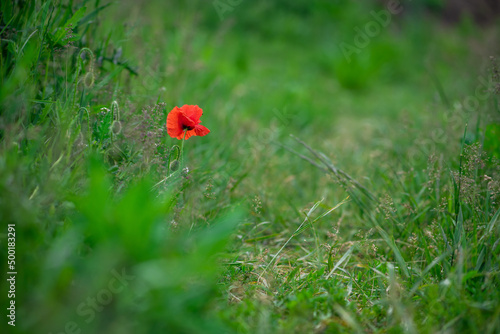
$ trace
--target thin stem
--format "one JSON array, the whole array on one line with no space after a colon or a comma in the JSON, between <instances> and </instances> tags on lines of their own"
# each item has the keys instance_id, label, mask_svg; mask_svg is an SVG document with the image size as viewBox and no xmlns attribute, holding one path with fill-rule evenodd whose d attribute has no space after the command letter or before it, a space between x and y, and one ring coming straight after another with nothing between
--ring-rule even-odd
<instances>
[{"instance_id":1,"label":"thin stem","mask_svg":"<svg viewBox=\"0 0 500 334\"><path fill-rule=\"evenodd\" d=\"M185 130L184 136L181 143L180 158L180 166L179 170L182 170L183 166L183 161L184 163L183 156L184 150L183 152L184 142L187 134L187 130Z\"/></svg>"},{"instance_id":2,"label":"thin stem","mask_svg":"<svg viewBox=\"0 0 500 334\"><path fill-rule=\"evenodd\" d=\"M179 169L175 171L170 174L168 172L166 177L154 185L152 188L153 189L157 187L161 184L168 180L169 178L173 177L177 173L182 171L183 165L183 151L184 143L187 132L188 131L186 131L182 140L181 145L180 152L177 157L179 161ZM169 164L168 168L170 168L170 153L168 163ZM178 145L177 148L178 150Z\"/></svg>"}]
</instances>

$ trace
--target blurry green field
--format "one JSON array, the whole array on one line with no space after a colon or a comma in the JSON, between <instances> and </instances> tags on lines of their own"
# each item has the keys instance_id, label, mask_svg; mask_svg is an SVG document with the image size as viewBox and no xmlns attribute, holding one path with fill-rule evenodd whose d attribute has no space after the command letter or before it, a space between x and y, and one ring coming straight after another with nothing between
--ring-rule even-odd
<instances>
[{"instance_id":1,"label":"blurry green field","mask_svg":"<svg viewBox=\"0 0 500 334\"><path fill-rule=\"evenodd\" d=\"M97 1L1 1L0 115L0 230L2 333L500 333L500 59L500 21L477 22L467 15L450 22L443 19L444 1L401 2L401 10L383 27L374 17L386 9L380 1L196 1L136 1L105 2ZM183 143L185 170L170 171L172 147L182 142L168 136L165 124L168 111L186 104L203 108L202 124L212 130L207 136L190 138ZM369 22L380 27L362 48L347 57L340 44L354 45ZM8 226L15 227L15 265L8 262L12 242ZM15 297L9 278L15 270ZM15 323L8 307L15 301Z\"/></svg>"}]
</instances>

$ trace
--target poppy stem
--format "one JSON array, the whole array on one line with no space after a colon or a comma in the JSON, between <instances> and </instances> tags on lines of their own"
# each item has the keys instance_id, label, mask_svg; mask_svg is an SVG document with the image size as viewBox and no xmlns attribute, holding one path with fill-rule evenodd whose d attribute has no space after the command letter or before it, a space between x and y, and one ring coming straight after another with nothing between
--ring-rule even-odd
<instances>
[{"instance_id":1,"label":"poppy stem","mask_svg":"<svg viewBox=\"0 0 500 334\"><path fill-rule=\"evenodd\" d=\"M168 157L167 170L167 176L163 179L154 185L152 188L156 188L157 187L161 184L165 182L170 178L178 173L181 173L183 169L183 152L184 142L186 137L187 131L185 131L184 136L181 143L180 152L179 150L179 146L175 145L171 148L171 152L170 150ZM172 153L174 149L176 149L178 154L177 156L177 160L173 160L179 162L179 167L175 169L171 174L170 171L170 160Z\"/></svg>"},{"instance_id":2,"label":"poppy stem","mask_svg":"<svg viewBox=\"0 0 500 334\"><path fill-rule=\"evenodd\" d=\"M187 134L187 130L185 130L183 140L182 138L180 153L180 168L181 166L180 170L182 170L184 161L183 157L184 151L183 149L185 140Z\"/></svg>"}]
</instances>

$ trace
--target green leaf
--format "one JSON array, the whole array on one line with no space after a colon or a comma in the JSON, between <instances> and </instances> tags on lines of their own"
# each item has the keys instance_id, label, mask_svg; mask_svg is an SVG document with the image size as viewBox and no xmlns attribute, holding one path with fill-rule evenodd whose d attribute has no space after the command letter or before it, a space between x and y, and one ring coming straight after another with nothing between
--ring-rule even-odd
<instances>
[{"instance_id":1,"label":"green leaf","mask_svg":"<svg viewBox=\"0 0 500 334\"><path fill-rule=\"evenodd\" d=\"M1 5L1 9L3 18L4 23L5 22L9 21L9 24L12 19L13 19L12 12L13 11L12 6L12 1L2 1Z\"/></svg>"},{"instance_id":2,"label":"green leaf","mask_svg":"<svg viewBox=\"0 0 500 334\"><path fill-rule=\"evenodd\" d=\"M326 277L327 280L333 273L350 255L353 251L355 246L354 245L349 248L349 249L335 265L333 268Z\"/></svg>"},{"instance_id":3,"label":"green leaf","mask_svg":"<svg viewBox=\"0 0 500 334\"><path fill-rule=\"evenodd\" d=\"M417 281L413 286L409 293L409 296L412 296L417 290L420 285L423 281L425 277L430 271L430 270L450 255L451 251L449 250L437 257L428 265L426 267L420 275L419 279Z\"/></svg>"},{"instance_id":4,"label":"green leaf","mask_svg":"<svg viewBox=\"0 0 500 334\"><path fill-rule=\"evenodd\" d=\"M498 209L488 224L487 228L486 229L486 233L481 237L480 242L484 240L483 239L491 234L500 215L500 209Z\"/></svg>"},{"instance_id":5,"label":"green leaf","mask_svg":"<svg viewBox=\"0 0 500 334\"><path fill-rule=\"evenodd\" d=\"M454 238L454 247L457 247L462 239L463 225L463 214L461 206L459 208L459 212L457 220L455 225L456 225L455 229Z\"/></svg>"},{"instance_id":6,"label":"green leaf","mask_svg":"<svg viewBox=\"0 0 500 334\"><path fill-rule=\"evenodd\" d=\"M72 26L74 27L84 16L86 11L86 7L81 7L83 8L78 9L74 14L62 27L58 27L53 34L53 43L56 44L60 43L60 42L67 33L67 29L69 29L71 25Z\"/></svg>"},{"instance_id":7,"label":"green leaf","mask_svg":"<svg viewBox=\"0 0 500 334\"><path fill-rule=\"evenodd\" d=\"M376 226L376 230L377 229L384 240L394 253L396 260L398 263L402 271L407 278L411 277L410 276L406 262L394 241L393 237L390 237L380 226Z\"/></svg>"},{"instance_id":8,"label":"green leaf","mask_svg":"<svg viewBox=\"0 0 500 334\"><path fill-rule=\"evenodd\" d=\"M93 11L84 17L78 22L80 26L81 25L87 23L97 17L98 13L112 4L113 3L108 3L97 8Z\"/></svg>"},{"instance_id":9,"label":"green leaf","mask_svg":"<svg viewBox=\"0 0 500 334\"><path fill-rule=\"evenodd\" d=\"M313 206L308 212L304 221L297 229L293 234L292 237L299 235L311 226L312 226L312 223L311 223L309 218L312 213L313 212L314 212L323 200L316 202Z\"/></svg>"},{"instance_id":10,"label":"green leaf","mask_svg":"<svg viewBox=\"0 0 500 334\"><path fill-rule=\"evenodd\" d=\"M310 227L317 221L323 218L328 215L347 202L349 198L349 196L335 206L311 222L309 218L310 214L317 208L322 201L317 202L311 209L308 213L306 219L302 225L294 232L293 236L296 236L300 234Z\"/></svg>"}]
</instances>

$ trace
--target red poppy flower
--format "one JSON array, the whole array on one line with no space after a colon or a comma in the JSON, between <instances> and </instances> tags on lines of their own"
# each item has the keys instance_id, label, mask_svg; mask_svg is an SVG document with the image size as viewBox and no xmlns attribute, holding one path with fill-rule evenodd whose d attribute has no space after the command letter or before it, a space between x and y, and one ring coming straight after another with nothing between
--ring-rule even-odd
<instances>
[{"instance_id":1,"label":"red poppy flower","mask_svg":"<svg viewBox=\"0 0 500 334\"><path fill-rule=\"evenodd\" d=\"M196 105L184 105L180 108L177 106L168 114L166 124L168 135L173 138L182 139L187 139L193 136L206 136L210 131L209 129L202 125L200 119L203 113L202 109Z\"/></svg>"}]
</instances>

